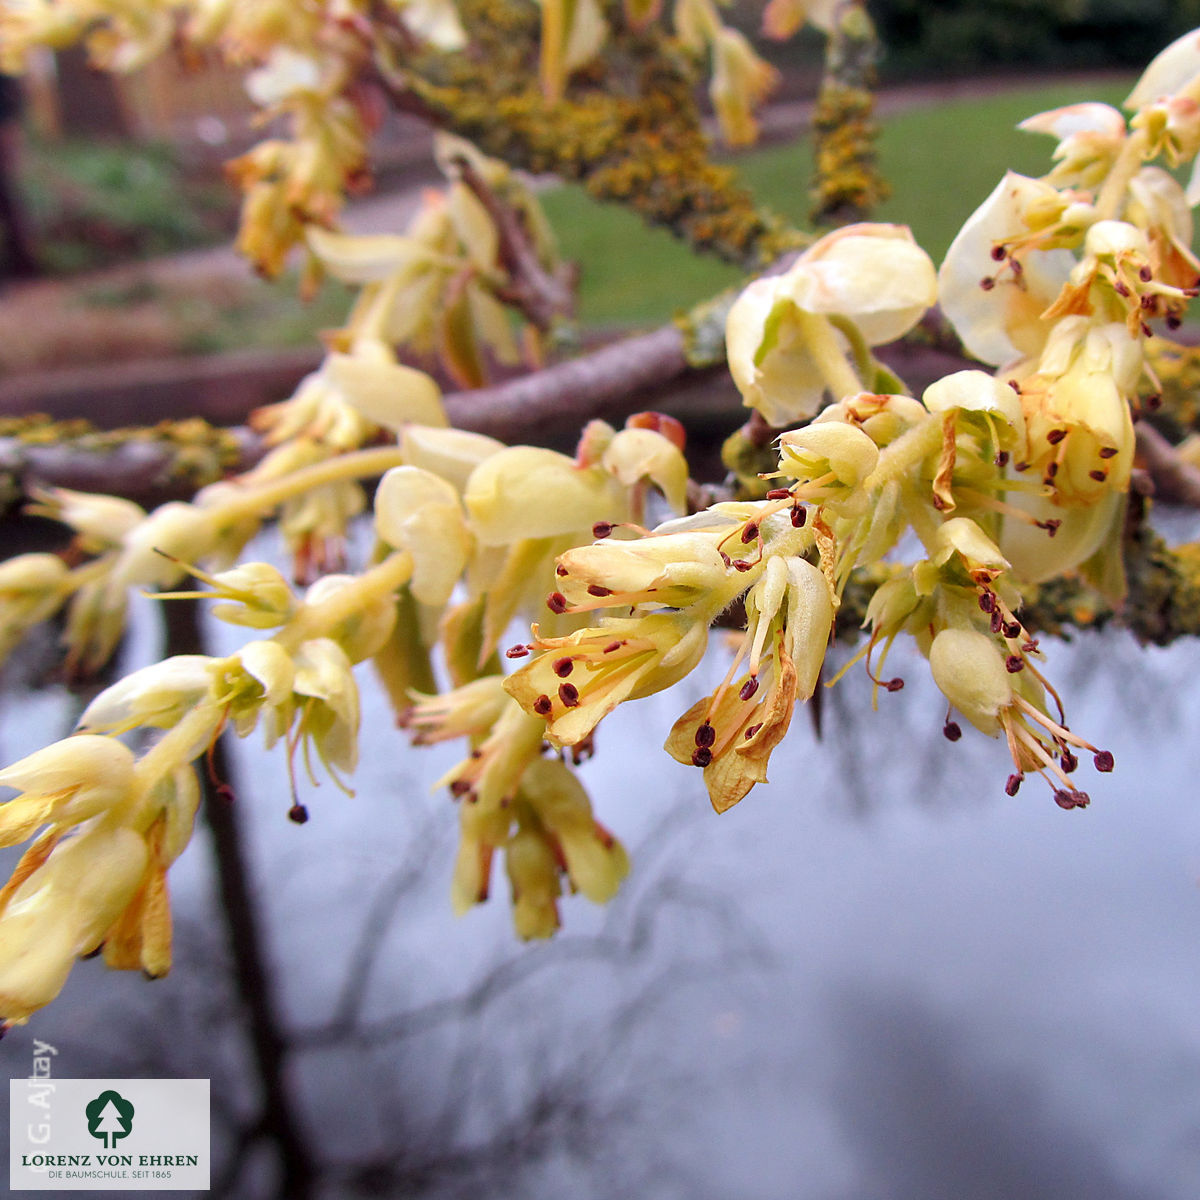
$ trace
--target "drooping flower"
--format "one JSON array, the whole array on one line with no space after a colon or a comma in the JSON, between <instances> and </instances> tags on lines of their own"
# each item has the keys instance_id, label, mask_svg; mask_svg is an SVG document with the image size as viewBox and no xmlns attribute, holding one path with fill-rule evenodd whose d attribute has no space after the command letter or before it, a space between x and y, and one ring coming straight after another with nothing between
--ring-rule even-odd
<instances>
[{"instance_id":1,"label":"drooping flower","mask_svg":"<svg viewBox=\"0 0 1200 1200\"><path fill-rule=\"evenodd\" d=\"M783 275L763 277L747 287L731 307L725 327L729 368L746 404L754 408L774 427L789 425L816 412L826 391L836 400L863 391L866 348L896 340L913 327L938 296L934 267L905 226L858 223L832 232L811 245Z\"/></svg>"},{"instance_id":2,"label":"drooping flower","mask_svg":"<svg viewBox=\"0 0 1200 1200\"><path fill-rule=\"evenodd\" d=\"M1044 181L1056 186L1067 188L1091 189L1101 184L1119 155L1127 135L1126 120L1119 111L1106 104L1089 102L1070 105L1038 114L1021 122L1017 127L1024 131L1049 134L1059 140L1053 156L1056 165Z\"/></svg>"},{"instance_id":3,"label":"drooping flower","mask_svg":"<svg viewBox=\"0 0 1200 1200\"><path fill-rule=\"evenodd\" d=\"M537 656L504 681L506 689L527 712L546 719L546 735L556 745L575 745L588 736L602 718L627 699L635 699L667 688L689 673L699 660L707 644L707 620L698 621L682 613L657 613L633 618L604 618L598 626L560 637L546 638L535 635L533 646Z\"/></svg>"},{"instance_id":4,"label":"drooping flower","mask_svg":"<svg viewBox=\"0 0 1200 1200\"><path fill-rule=\"evenodd\" d=\"M1023 653L1003 655L993 637L973 628L945 628L934 637L928 655L934 681L949 701L972 725L992 737L1005 736L1017 773L1008 780L1008 794L1013 794L1026 774L1037 773L1048 781L1056 802L1064 809L1087 807L1090 798L1069 778L1078 761L1073 750L1082 749L1094 754L1096 768L1104 773L1113 770L1112 756L1079 737L1046 713L1044 682Z\"/></svg>"},{"instance_id":5,"label":"drooping flower","mask_svg":"<svg viewBox=\"0 0 1200 1200\"><path fill-rule=\"evenodd\" d=\"M1076 259L1066 246L1078 243L1095 213L1083 202L1075 204L1047 183L1009 172L960 230L951 245L938 274L940 307L969 352L982 361L999 367L1041 353L1049 327L1042 317L1068 280ZM1015 256L1009 247L1020 246Z\"/></svg>"},{"instance_id":6,"label":"drooping flower","mask_svg":"<svg viewBox=\"0 0 1200 1200\"><path fill-rule=\"evenodd\" d=\"M1034 472L1050 490L1054 501L1066 505L1095 503L1105 491L1124 492L1128 487L1134 448L1133 424L1127 397L1134 396L1143 365L1141 345L1120 323L1098 325L1084 317L1068 317L1057 323L1038 362L1038 370L1018 378L1020 401L1026 418L1027 446L1024 462L1014 463L1014 470Z\"/></svg>"},{"instance_id":7,"label":"drooping flower","mask_svg":"<svg viewBox=\"0 0 1200 1200\"><path fill-rule=\"evenodd\" d=\"M762 576L746 595L747 629L727 677L711 696L699 701L675 723L665 749L679 762L701 767L712 804L719 813L739 802L758 783L766 781L770 755L788 729L796 700L808 700L815 689L826 654L833 625L834 603L824 573L801 557L777 555L769 558ZM744 673L736 677L744 662Z\"/></svg>"},{"instance_id":8,"label":"drooping flower","mask_svg":"<svg viewBox=\"0 0 1200 1200\"><path fill-rule=\"evenodd\" d=\"M726 143L732 147L752 145L758 138L758 126L753 114L778 84L779 74L772 66L759 56L741 32L730 27L721 27L712 43L713 70L709 93Z\"/></svg>"},{"instance_id":9,"label":"drooping flower","mask_svg":"<svg viewBox=\"0 0 1200 1200\"><path fill-rule=\"evenodd\" d=\"M52 833L40 839L28 850L0 896L0 1013L6 1024L23 1024L35 1010L51 1002L60 992L76 959L95 951L136 894L150 858L144 836L126 826L102 823L75 837L63 839Z\"/></svg>"},{"instance_id":10,"label":"drooping flower","mask_svg":"<svg viewBox=\"0 0 1200 1200\"><path fill-rule=\"evenodd\" d=\"M57 826L60 831L122 806L129 798L133 787L135 755L125 746L112 738L82 733L41 749L0 771L0 786L18 789L21 794L0 806L0 845L11 846L27 840L43 825Z\"/></svg>"},{"instance_id":11,"label":"drooping flower","mask_svg":"<svg viewBox=\"0 0 1200 1200\"><path fill-rule=\"evenodd\" d=\"M57 611L70 589L70 573L64 561L57 555L46 553L30 553L12 557L0 564L0 662L7 657L33 626L50 617Z\"/></svg>"}]
</instances>

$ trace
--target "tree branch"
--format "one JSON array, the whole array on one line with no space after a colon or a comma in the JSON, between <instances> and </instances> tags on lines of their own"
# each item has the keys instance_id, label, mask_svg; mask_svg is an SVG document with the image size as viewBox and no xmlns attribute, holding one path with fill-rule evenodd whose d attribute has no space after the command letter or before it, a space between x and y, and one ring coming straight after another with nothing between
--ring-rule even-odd
<instances>
[{"instance_id":1,"label":"tree branch","mask_svg":"<svg viewBox=\"0 0 1200 1200\"><path fill-rule=\"evenodd\" d=\"M1200 508L1200 469L1183 460L1172 443L1144 420L1136 425L1136 443L1138 459L1153 483L1155 496L1165 502Z\"/></svg>"},{"instance_id":2,"label":"tree branch","mask_svg":"<svg viewBox=\"0 0 1200 1200\"><path fill-rule=\"evenodd\" d=\"M215 786L207 771L199 772L203 801L203 816L212 838L221 904L233 961L236 987L243 1006L262 1093L259 1132L274 1143L280 1160L280 1200L305 1200L313 1195L315 1180L314 1165L286 1081L286 1044L277 1013L256 900L251 887L236 802ZM196 654L204 651L196 601L176 601L165 606L166 654ZM232 774L221 740L212 750L212 770L226 781Z\"/></svg>"},{"instance_id":3,"label":"tree branch","mask_svg":"<svg viewBox=\"0 0 1200 1200\"><path fill-rule=\"evenodd\" d=\"M574 315L579 271L577 264L563 262L553 274L544 268L520 215L502 199L465 157L454 158L454 166L463 182L475 195L491 218L497 230L499 260L510 280L499 294L504 301L516 308L539 330L547 332L555 323Z\"/></svg>"}]
</instances>

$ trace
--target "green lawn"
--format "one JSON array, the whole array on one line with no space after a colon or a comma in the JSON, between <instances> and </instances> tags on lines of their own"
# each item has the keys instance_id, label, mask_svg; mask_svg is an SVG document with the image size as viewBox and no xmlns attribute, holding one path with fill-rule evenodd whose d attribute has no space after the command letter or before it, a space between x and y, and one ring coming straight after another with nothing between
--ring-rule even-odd
<instances>
[{"instance_id":1,"label":"green lawn","mask_svg":"<svg viewBox=\"0 0 1200 1200\"><path fill-rule=\"evenodd\" d=\"M1119 104L1131 86L1130 82L1099 87L1085 83L1064 83L916 110L893 117L882 124L881 163L895 193L878 215L879 219L910 224L919 242L939 261L958 227L992 189L1007 167L1035 176L1047 172L1054 143L1049 138L1016 131L1016 123L1034 113L1086 99ZM740 273L720 263L698 259L664 230L648 230L627 211L595 203L579 187L565 187L548 194L543 201L566 255L584 264L580 317L588 324L652 323L738 280ZM738 160L745 179L762 203L801 225L806 222L811 171L808 141L790 146L749 153Z\"/></svg>"}]
</instances>

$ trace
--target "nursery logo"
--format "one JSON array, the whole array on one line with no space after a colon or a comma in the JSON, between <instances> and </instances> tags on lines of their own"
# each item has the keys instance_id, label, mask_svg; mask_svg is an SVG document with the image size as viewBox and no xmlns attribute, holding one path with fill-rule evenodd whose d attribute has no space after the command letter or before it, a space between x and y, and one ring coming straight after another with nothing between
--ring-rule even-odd
<instances>
[{"instance_id":1,"label":"nursery logo","mask_svg":"<svg viewBox=\"0 0 1200 1200\"><path fill-rule=\"evenodd\" d=\"M116 1091L108 1090L103 1092L85 1107L88 1129L92 1136L101 1140L107 1150L113 1149L117 1140L128 1136L132 1129L134 1106Z\"/></svg>"},{"instance_id":2,"label":"nursery logo","mask_svg":"<svg viewBox=\"0 0 1200 1200\"><path fill-rule=\"evenodd\" d=\"M45 1078L10 1079L10 1189L54 1191L207 1191L210 1179L209 1080L53 1079L53 1093L47 1093Z\"/></svg>"}]
</instances>

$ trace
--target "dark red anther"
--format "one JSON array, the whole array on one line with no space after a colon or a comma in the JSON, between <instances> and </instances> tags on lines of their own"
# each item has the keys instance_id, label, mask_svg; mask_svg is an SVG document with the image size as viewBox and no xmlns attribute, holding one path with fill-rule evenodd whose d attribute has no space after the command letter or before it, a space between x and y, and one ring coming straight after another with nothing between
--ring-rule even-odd
<instances>
[{"instance_id":1,"label":"dark red anther","mask_svg":"<svg viewBox=\"0 0 1200 1200\"><path fill-rule=\"evenodd\" d=\"M990 624L991 633L995 634L1000 632L1003 622L1003 618L999 609L994 609L991 615Z\"/></svg>"},{"instance_id":2,"label":"dark red anther","mask_svg":"<svg viewBox=\"0 0 1200 1200\"><path fill-rule=\"evenodd\" d=\"M553 664L553 669L556 675L561 678L565 678L570 675L573 669L573 661L571 657L568 656L557 659Z\"/></svg>"},{"instance_id":3,"label":"dark red anther","mask_svg":"<svg viewBox=\"0 0 1200 1200\"><path fill-rule=\"evenodd\" d=\"M1019 462L1014 464L1014 470L1018 472L1023 472L1029 469L1030 464L1027 462Z\"/></svg>"},{"instance_id":4,"label":"dark red anther","mask_svg":"<svg viewBox=\"0 0 1200 1200\"><path fill-rule=\"evenodd\" d=\"M984 612L990 614L996 611L997 598L994 593L986 590L980 593L978 600L979 608Z\"/></svg>"},{"instance_id":5,"label":"dark red anther","mask_svg":"<svg viewBox=\"0 0 1200 1200\"><path fill-rule=\"evenodd\" d=\"M995 245L990 252L992 260L999 262L1003 261L1007 256L1006 248L1002 245Z\"/></svg>"},{"instance_id":6,"label":"dark red anther","mask_svg":"<svg viewBox=\"0 0 1200 1200\"><path fill-rule=\"evenodd\" d=\"M1022 276L1024 269L1022 264L1017 258L1010 258L1010 266L1012 271L1015 276Z\"/></svg>"},{"instance_id":7,"label":"dark red anther","mask_svg":"<svg viewBox=\"0 0 1200 1200\"><path fill-rule=\"evenodd\" d=\"M559 614L564 613L568 607L568 603L564 595L558 592L554 592L549 595L546 602L550 611Z\"/></svg>"},{"instance_id":8,"label":"dark red anther","mask_svg":"<svg viewBox=\"0 0 1200 1200\"><path fill-rule=\"evenodd\" d=\"M590 584L587 589L588 594L598 598L606 597L612 595L612 590L597 584Z\"/></svg>"},{"instance_id":9,"label":"dark red anther","mask_svg":"<svg viewBox=\"0 0 1200 1200\"><path fill-rule=\"evenodd\" d=\"M904 688L904 679L897 677L883 682L882 685L888 693L898 692Z\"/></svg>"},{"instance_id":10,"label":"dark red anther","mask_svg":"<svg viewBox=\"0 0 1200 1200\"><path fill-rule=\"evenodd\" d=\"M698 726L694 736L694 740L697 747L703 748L712 746L716 739L716 733L715 728L707 721L705 721Z\"/></svg>"},{"instance_id":11,"label":"dark red anther","mask_svg":"<svg viewBox=\"0 0 1200 1200\"><path fill-rule=\"evenodd\" d=\"M1153 411L1159 409L1162 404L1162 398L1160 394L1151 394L1145 398L1144 403L1147 409Z\"/></svg>"},{"instance_id":12,"label":"dark red anther","mask_svg":"<svg viewBox=\"0 0 1200 1200\"><path fill-rule=\"evenodd\" d=\"M1119 452L1118 447L1103 447L1098 451L1100 459L1109 459L1116 456Z\"/></svg>"},{"instance_id":13,"label":"dark red anther","mask_svg":"<svg viewBox=\"0 0 1200 1200\"><path fill-rule=\"evenodd\" d=\"M1100 469L1094 469L1088 472L1090 478L1097 482L1105 482L1107 479L1107 472Z\"/></svg>"},{"instance_id":14,"label":"dark red anther","mask_svg":"<svg viewBox=\"0 0 1200 1200\"><path fill-rule=\"evenodd\" d=\"M699 747L692 753L692 761L693 765L703 768L708 766L711 762L713 757L712 752L708 747Z\"/></svg>"},{"instance_id":15,"label":"dark red anther","mask_svg":"<svg viewBox=\"0 0 1200 1200\"><path fill-rule=\"evenodd\" d=\"M556 566L556 575L559 577L564 577L569 574L568 569L560 564Z\"/></svg>"},{"instance_id":16,"label":"dark red anther","mask_svg":"<svg viewBox=\"0 0 1200 1200\"><path fill-rule=\"evenodd\" d=\"M996 280L991 277L984 277L980 282L979 286L985 291L990 291L996 286Z\"/></svg>"},{"instance_id":17,"label":"dark red anther","mask_svg":"<svg viewBox=\"0 0 1200 1200\"><path fill-rule=\"evenodd\" d=\"M619 641L614 641L605 646L602 653L607 654L612 653L619 649L623 643Z\"/></svg>"},{"instance_id":18,"label":"dark red anther","mask_svg":"<svg viewBox=\"0 0 1200 1200\"><path fill-rule=\"evenodd\" d=\"M1019 382L1014 379L1009 379L1007 382L1011 389L1019 395L1021 394L1021 388Z\"/></svg>"},{"instance_id":19,"label":"dark red anther","mask_svg":"<svg viewBox=\"0 0 1200 1200\"><path fill-rule=\"evenodd\" d=\"M1039 527L1044 529L1047 532L1049 537L1053 538L1058 531L1062 523L1061 519L1052 518L1038 523Z\"/></svg>"},{"instance_id":20,"label":"dark red anther","mask_svg":"<svg viewBox=\"0 0 1200 1200\"><path fill-rule=\"evenodd\" d=\"M1060 757L1060 766L1064 773L1071 774L1078 768L1079 762L1078 758L1069 750L1065 750Z\"/></svg>"},{"instance_id":21,"label":"dark red anther","mask_svg":"<svg viewBox=\"0 0 1200 1200\"><path fill-rule=\"evenodd\" d=\"M1005 667L1008 672L1012 674L1018 673L1024 669L1025 664L1023 658L1017 654L1011 654L1005 658Z\"/></svg>"},{"instance_id":22,"label":"dark red anther","mask_svg":"<svg viewBox=\"0 0 1200 1200\"><path fill-rule=\"evenodd\" d=\"M746 701L750 700L758 690L759 684L757 676L750 676L739 691L739 696L741 700Z\"/></svg>"},{"instance_id":23,"label":"dark red anther","mask_svg":"<svg viewBox=\"0 0 1200 1200\"><path fill-rule=\"evenodd\" d=\"M1153 272L1149 265L1143 265L1139 271L1139 279L1143 282L1150 282L1153 277Z\"/></svg>"},{"instance_id":24,"label":"dark red anther","mask_svg":"<svg viewBox=\"0 0 1200 1200\"><path fill-rule=\"evenodd\" d=\"M1055 478L1059 469L1059 464L1055 461L1051 461L1047 466L1045 476L1046 482L1049 482Z\"/></svg>"},{"instance_id":25,"label":"dark red anther","mask_svg":"<svg viewBox=\"0 0 1200 1200\"><path fill-rule=\"evenodd\" d=\"M1068 431L1065 429L1055 429L1048 432L1046 436L1047 442L1052 445L1056 445L1066 437Z\"/></svg>"},{"instance_id":26,"label":"dark red anther","mask_svg":"<svg viewBox=\"0 0 1200 1200\"><path fill-rule=\"evenodd\" d=\"M564 705L569 708L577 707L580 703L578 689L572 684L568 682L564 682L559 686L558 693L560 699Z\"/></svg>"},{"instance_id":27,"label":"dark red anther","mask_svg":"<svg viewBox=\"0 0 1200 1200\"><path fill-rule=\"evenodd\" d=\"M1167 328L1173 331L1177 330L1182 326L1183 322L1181 318L1175 313L1167 314L1165 321Z\"/></svg>"},{"instance_id":28,"label":"dark red anther","mask_svg":"<svg viewBox=\"0 0 1200 1200\"><path fill-rule=\"evenodd\" d=\"M758 537L759 529L758 524L754 522L749 522L744 528L741 534L741 540L743 544L748 544L755 541Z\"/></svg>"},{"instance_id":29,"label":"dark red anther","mask_svg":"<svg viewBox=\"0 0 1200 1200\"><path fill-rule=\"evenodd\" d=\"M518 644L508 648L505 652L505 656L510 659L521 658L527 656L530 652L529 646L523 644Z\"/></svg>"},{"instance_id":30,"label":"dark red anther","mask_svg":"<svg viewBox=\"0 0 1200 1200\"><path fill-rule=\"evenodd\" d=\"M1059 807L1068 810L1087 807L1090 803L1090 798L1088 794L1082 791L1062 789L1054 793L1054 800Z\"/></svg>"},{"instance_id":31,"label":"dark red anther","mask_svg":"<svg viewBox=\"0 0 1200 1200\"><path fill-rule=\"evenodd\" d=\"M947 720L942 731L947 740L952 742L956 742L962 738L962 729L957 723L951 720Z\"/></svg>"},{"instance_id":32,"label":"dark red anther","mask_svg":"<svg viewBox=\"0 0 1200 1200\"><path fill-rule=\"evenodd\" d=\"M552 710L552 701L548 695L543 694L538 696L535 700L533 706L534 711L539 715L544 716L548 716Z\"/></svg>"},{"instance_id":33,"label":"dark red anther","mask_svg":"<svg viewBox=\"0 0 1200 1200\"><path fill-rule=\"evenodd\" d=\"M786 488L776 488L768 491L765 499L772 500L788 499L791 495L790 489Z\"/></svg>"},{"instance_id":34,"label":"dark red anther","mask_svg":"<svg viewBox=\"0 0 1200 1200\"><path fill-rule=\"evenodd\" d=\"M450 783L448 789L452 795L459 797L463 796L471 792L471 786L470 782L464 779L456 779Z\"/></svg>"},{"instance_id":35,"label":"dark red anther","mask_svg":"<svg viewBox=\"0 0 1200 1200\"><path fill-rule=\"evenodd\" d=\"M1005 790L1006 794L1011 797L1016 795L1023 780L1023 774L1011 774L1006 781Z\"/></svg>"},{"instance_id":36,"label":"dark red anther","mask_svg":"<svg viewBox=\"0 0 1200 1200\"><path fill-rule=\"evenodd\" d=\"M1108 773L1113 771L1115 764L1114 756L1109 750L1100 750L1094 757L1094 765L1096 770L1102 773Z\"/></svg>"},{"instance_id":37,"label":"dark red anther","mask_svg":"<svg viewBox=\"0 0 1200 1200\"><path fill-rule=\"evenodd\" d=\"M1140 329L1144 337L1148 339L1153 337L1153 331L1147 323L1141 321L1140 325Z\"/></svg>"},{"instance_id":38,"label":"dark red anther","mask_svg":"<svg viewBox=\"0 0 1200 1200\"><path fill-rule=\"evenodd\" d=\"M1003 633L1006 638L1013 639L1017 638L1022 632L1021 625L1017 621L1003 623Z\"/></svg>"},{"instance_id":39,"label":"dark red anther","mask_svg":"<svg viewBox=\"0 0 1200 1200\"><path fill-rule=\"evenodd\" d=\"M807 517L807 509L802 505L797 505L792 508L790 513L791 523L794 528L800 528L805 525Z\"/></svg>"},{"instance_id":40,"label":"dark red anther","mask_svg":"<svg viewBox=\"0 0 1200 1200\"><path fill-rule=\"evenodd\" d=\"M750 740L763 728L763 723L759 722L747 728L744 734L744 740Z\"/></svg>"},{"instance_id":41,"label":"dark red anther","mask_svg":"<svg viewBox=\"0 0 1200 1200\"><path fill-rule=\"evenodd\" d=\"M1001 450L995 455L994 462L997 467L1004 467L1008 463L1010 456L1008 451Z\"/></svg>"},{"instance_id":42,"label":"dark red anther","mask_svg":"<svg viewBox=\"0 0 1200 1200\"><path fill-rule=\"evenodd\" d=\"M735 570L743 573L750 570L754 565L753 563L745 560L737 559L731 563Z\"/></svg>"},{"instance_id":43,"label":"dark red anther","mask_svg":"<svg viewBox=\"0 0 1200 1200\"><path fill-rule=\"evenodd\" d=\"M592 531L594 538L599 539L607 538L613 531L614 527L612 523L605 521L599 521L593 524Z\"/></svg>"},{"instance_id":44,"label":"dark red anther","mask_svg":"<svg viewBox=\"0 0 1200 1200\"><path fill-rule=\"evenodd\" d=\"M728 555L723 551L718 550L719 553L725 567L728 568L732 566L732 561Z\"/></svg>"},{"instance_id":45,"label":"dark red anther","mask_svg":"<svg viewBox=\"0 0 1200 1200\"><path fill-rule=\"evenodd\" d=\"M1114 289L1119 297L1126 298L1131 295L1131 290L1123 281L1118 279L1114 285Z\"/></svg>"},{"instance_id":46,"label":"dark red anther","mask_svg":"<svg viewBox=\"0 0 1200 1200\"><path fill-rule=\"evenodd\" d=\"M289 809L287 815L289 820L300 825L305 824L309 818L309 814L307 809L303 804L295 803Z\"/></svg>"}]
</instances>

